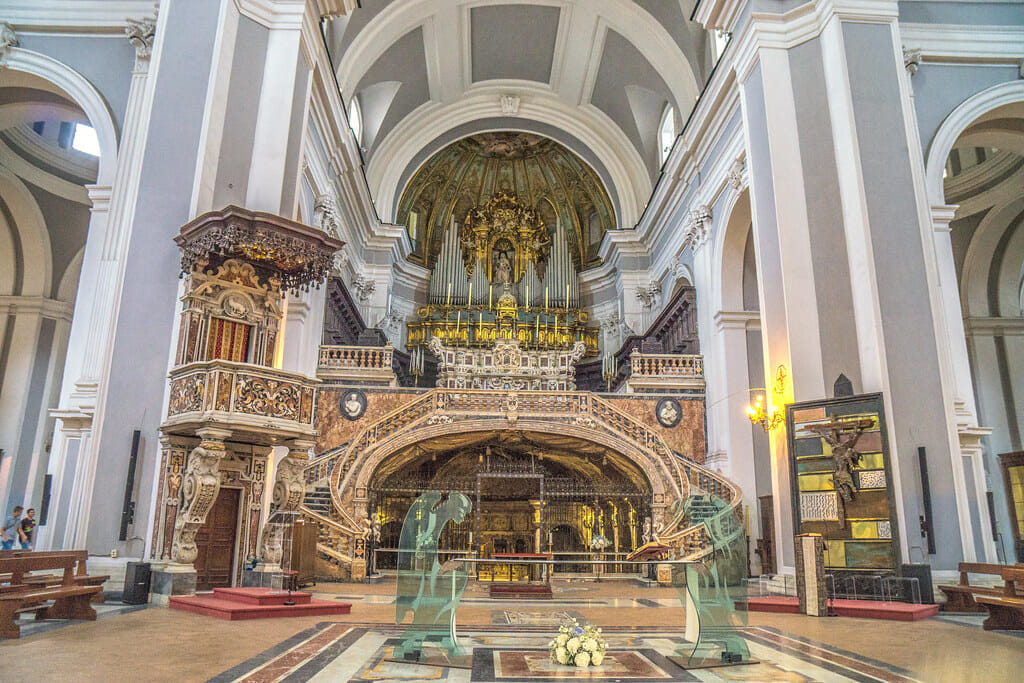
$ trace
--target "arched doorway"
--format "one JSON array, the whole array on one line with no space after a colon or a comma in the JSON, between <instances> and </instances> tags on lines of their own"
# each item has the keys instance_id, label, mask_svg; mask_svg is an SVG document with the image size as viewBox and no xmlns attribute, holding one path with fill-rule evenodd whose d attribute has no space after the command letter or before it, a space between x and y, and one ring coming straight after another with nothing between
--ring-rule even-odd
<instances>
[{"instance_id":1,"label":"arched doorway","mask_svg":"<svg viewBox=\"0 0 1024 683\"><path fill-rule=\"evenodd\" d=\"M442 536L440 546L443 555L456 556L472 552L486 558L498 553L554 553L556 559L565 559L555 571L583 571L592 540L600 536L609 541L605 556L623 557L643 543L644 521L651 516L652 489L642 471L626 457L605 446L570 436L517 431L513 432L472 432L429 439L398 450L380 464L369 478L369 514L380 519L382 531L377 563L379 569L393 568L397 551L398 530L412 502L425 491L462 492L474 501L473 514L460 524L448 524Z\"/></svg>"}]
</instances>

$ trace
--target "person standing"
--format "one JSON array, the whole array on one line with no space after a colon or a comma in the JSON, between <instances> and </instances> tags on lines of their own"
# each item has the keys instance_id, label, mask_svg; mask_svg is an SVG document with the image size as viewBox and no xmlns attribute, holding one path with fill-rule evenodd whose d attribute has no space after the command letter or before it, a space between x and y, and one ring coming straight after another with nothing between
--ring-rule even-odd
<instances>
[{"instance_id":1,"label":"person standing","mask_svg":"<svg viewBox=\"0 0 1024 683\"><path fill-rule=\"evenodd\" d=\"M36 526L36 522L34 518L35 510L31 508L26 511L26 516L21 522L20 526L21 538L21 545L22 549L28 550L32 548L33 542L34 530Z\"/></svg>"},{"instance_id":2,"label":"person standing","mask_svg":"<svg viewBox=\"0 0 1024 683\"><path fill-rule=\"evenodd\" d=\"M2 539L2 549L9 550L13 548L16 540L20 540L21 534L19 518L23 509L21 505L13 507L12 513L4 522L2 527L0 527L0 539Z\"/></svg>"}]
</instances>

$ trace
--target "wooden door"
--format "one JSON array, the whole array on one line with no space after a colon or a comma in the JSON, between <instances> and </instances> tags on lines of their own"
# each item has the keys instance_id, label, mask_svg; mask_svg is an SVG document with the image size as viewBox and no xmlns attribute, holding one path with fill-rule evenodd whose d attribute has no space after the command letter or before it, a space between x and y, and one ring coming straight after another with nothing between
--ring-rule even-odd
<instances>
[{"instance_id":1,"label":"wooden door","mask_svg":"<svg viewBox=\"0 0 1024 683\"><path fill-rule=\"evenodd\" d=\"M197 531L196 540L198 552L195 564L197 575L197 591L210 590L215 587L229 587L232 583L232 572L235 549L240 496L241 490L232 488L222 488L212 508L207 515L207 522Z\"/></svg>"},{"instance_id":2,"label":"wooden door","mask_svg":"<svg viewBox=\"0 0 1024 683\"><path fill-rule=\"evenodd\" d=\"M776 574L775 564L776 560L775 553L774 535L775 531L774 520L773 499L771 495L759 496L761 536L756 542L756 553L760 556L761 574Z\"/></svg>"}]
</instances>

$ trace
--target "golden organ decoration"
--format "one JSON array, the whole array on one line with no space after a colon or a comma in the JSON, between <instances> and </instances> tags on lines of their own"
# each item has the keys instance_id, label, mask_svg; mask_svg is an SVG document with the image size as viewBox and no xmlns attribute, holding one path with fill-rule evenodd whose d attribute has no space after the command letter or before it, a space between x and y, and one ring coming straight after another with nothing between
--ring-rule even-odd
<instances>
[{"instance_id":1,"label":"golden organ decoration","mask_svg":"<svg viewBox=\"0 0 1024 683\"><path fill-rule=\"evenodd\" d=\"M516 341L525 350L572 350L581 342L586 356L598 354L598 329L587 326L589 315L580 307L577 273L564 228L559 222L552 232L533 208L523 205L515 195L499 191L484 205L471 208L460 226L454 218L444 236L439 254L430 278L428 303L418 310L418 321L409 324L407 344L410 349L424 348L435 338L450 347L492 347L497 341Z\"/></svg>"}]
</instances>

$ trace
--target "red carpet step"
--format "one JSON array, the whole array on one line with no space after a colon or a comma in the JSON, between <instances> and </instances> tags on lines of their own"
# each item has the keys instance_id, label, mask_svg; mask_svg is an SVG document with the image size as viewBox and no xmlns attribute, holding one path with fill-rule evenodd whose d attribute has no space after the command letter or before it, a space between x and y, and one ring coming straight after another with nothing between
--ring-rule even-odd
<instances>
[{"instance_id":1,"label":"red carpet step","mask_svg":"<svg viewBox=\"0 0 1024 683\"><path fill-rule=\"evenodd\" d=\"M938 613L938 604L913 604L898 602L887 602L860 600L834 599L832 610L840 616L901 621L914 621L934 616ZM748 599L749 611L799 614L799 606L797 597L772 596L772 597L752 598Z\"/></svg>"},{"instance_id":2,"label":"red carpet step","mask_svg":"<svg viewBox=\"0 0 1024 683\"><path fill-rule=\"evenodd\" d=\"M284 605L289 599L289 592L274 589L273 588L215 588L213 593L202 593L191 596L171 597L168 605L172 608L227 620L259 619L285 617L335 615L348 614L351 609L351 603L312 599L311 594L306 592L291 592L290 600L294 605Z\"/></svg>"}]
</instances>

